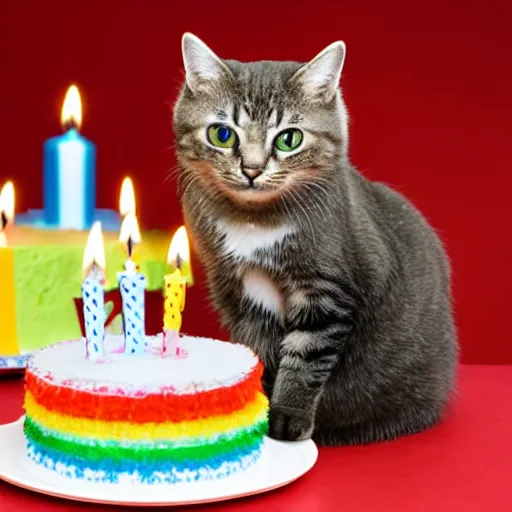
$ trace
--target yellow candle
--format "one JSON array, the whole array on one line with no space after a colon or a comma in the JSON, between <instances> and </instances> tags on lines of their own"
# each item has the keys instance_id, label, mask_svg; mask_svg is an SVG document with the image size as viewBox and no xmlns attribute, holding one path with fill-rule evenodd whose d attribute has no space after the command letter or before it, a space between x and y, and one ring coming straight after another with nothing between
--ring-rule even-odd
<instances>
[{"instance_id":1,"label":"yellow candle","mask_svg":"<svg viewBox=\"0 0 512 512\"><path fill-rule=\"evenodd\" d=\"M164 276L165 286L164 317L164 329L178 331L180 331L182 323L182 315L185 305L186 283L186 278L182 277L180 269L176 269L172 274L168 274Z\"/></svg>"},{"instance_id":2,"label":"yellow candle","mask_svg":"<svg viewBox=\"0 0 512 512\"><path fill-rule=\"evenodd\" d=\"M5 184L0 193L0 356L10 356L19 354L19 349L17 337L15 299L14 266L14 253L12 248L7 247L7 243L5 235L3 231L8 222L11 221L14 215L14 189L11 182Z\"/></svg>"},{"instance_id":3,"label":"yellow candle","mask_svg":"<svg viewBox=\"0 0 512 512\"><path fill-rule=\"evenodd\" d=\"M19 355L19 350L17 336L15 308L14 264L14 254L12 248L4 247L0 249L0 356L4 356Z\"/></svg>"},{"instance_id":4,"label":"yellow candle","mask_svg":"<svg viewBox=\"0 0 512 512\"><path fill-rule=\"evenodd\" d=\"M192 283L192 274L190 264L190 259L188 239L186 231L184 227L180 227L174 235L170 245L167 257L167 263L171 265L175 270L171 273L164 276L165 295L164 306L164 330L179 333L182 323L182 315L185 305L186 287Z\"/></svg>"}]
</instances>

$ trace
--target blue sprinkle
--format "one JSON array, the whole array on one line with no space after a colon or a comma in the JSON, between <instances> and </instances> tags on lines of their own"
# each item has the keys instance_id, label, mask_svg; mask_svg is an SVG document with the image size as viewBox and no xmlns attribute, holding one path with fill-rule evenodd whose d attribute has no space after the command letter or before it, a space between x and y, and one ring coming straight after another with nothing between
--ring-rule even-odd
<instances>
[{"instance_id":1,"label":"blue sprinkle","mask_svg":"<svg viewBox=\"0 0 512 512\"><path fill-rule=\"evenodd\" d=\"M84 474L85 470L102 471L106 475L100 479L103 481L112 482L118 481L118 473L138 473L141 480L147 483L153 482L156 477L155 473L164 472L163 483L175 483L186 480L203 480L196 471L202 469L210 469L214 471L218 470L224 462L234 464L237 470L246 468L257 460L261 452L261 446L240 448L228 454L212 458L207 462L199 462L191 460L179 463L147 461L143 462L112 460L104 459L100 461L88 461L82 458L66 454L42 446L29 440L29 446L32 451L28 453L34 459L41 459L45 465L50 461L56 460L73 470L78 478L86 478ZM236 471L228 467L227 471L210 479L227 476ZM179 474L185 471L190 471L194 473L188 477Z\"/></svg>"}]
</instances>

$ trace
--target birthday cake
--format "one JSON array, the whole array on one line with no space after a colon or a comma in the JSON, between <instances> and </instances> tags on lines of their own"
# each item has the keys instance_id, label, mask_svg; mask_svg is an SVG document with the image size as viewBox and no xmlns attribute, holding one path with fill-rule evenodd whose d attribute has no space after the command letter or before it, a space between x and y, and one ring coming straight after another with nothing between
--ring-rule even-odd
<instances>
[{"instance_id":1,"label":"birthday cake","mask_svg":"<svg viewBox=\"0 0 512 512\"><path fill-rule=\"evenodd\" d=\"M15 211L15 188L12 182L0 183L0 298L0 369L19 356L48 345L57 340L77 338L85 334L80 304L82 280L81 272L84 247L93 222L100 221L104 235L106 262L105 304L108 332L120 333L121 322L117 272L122 270L126 257L125 247L118 242L121 219L128 213L136 213L135 194L130 180L125 180L121 191L119 211L96 208L96 145L80 133L82 114L80 95L77 87L71 85L64 100L61 119L64 133L45 142L43 148L43 174L44 208L40 210L31 209L23 213ZM169 268L165 259L169 241L169 233L158 231L142 232L142 245L136 249L137 264L145 277L147 301L153 304L148 313L156 315L156 323L150 316L146 316L146 333L155 335L161 327L158 317L165 275Z\"/></svg>"},{"instance_id":2,"label":"birthday cake","mask_svg":"<svg viewBox=\"0 0 512 512\"><path fill-rule=\"evenodd\" d=\"M75 299L81 297L83 255L89 232L76 230L51 230L15 224L8 232L9 245L13 254L14 282L14 326L18 347L8 344L6 338L0 339L0 355L11 355L18 349L21 354L47 346L58 340L79 338L83 334ZM163 231L142 232L143 243L138 246L135 254L140 271L146 276L146 290L161 300L164 277L169 268L165 261L171 235ZM106 263L105 304L108 317L119 300L117 272L123 269L127 254L119 239L119 231L104 231ZM107 323L109 332L120 333L121 320L114 310L112 317ZM157 330L147 329L148 334L154 334L162 327L157 323Z\"/></svg>"},{"instance_id":3,"label":"birthday cake","mask_svg":"<svg viewBox=\"0 0 512 512\"><path fill-rule=\"evenodd\" d=\"M262 366L255 354L244 346L205 338L181 337L180 344L188 353L187 358L161 357L161 336L146 337L146 353L136 356L123 353L122 336L106 335L104 361L96 362L84 357L84 340L63 342L36 351L30 359L26 373L25 420L24 428L29 459L41 469L58 473L66 477L106 483L132 482L150 484L187 482L224 477L248 468L258 460L267 428L268 401L261 388Z\"/></svg>"}]
</instances>

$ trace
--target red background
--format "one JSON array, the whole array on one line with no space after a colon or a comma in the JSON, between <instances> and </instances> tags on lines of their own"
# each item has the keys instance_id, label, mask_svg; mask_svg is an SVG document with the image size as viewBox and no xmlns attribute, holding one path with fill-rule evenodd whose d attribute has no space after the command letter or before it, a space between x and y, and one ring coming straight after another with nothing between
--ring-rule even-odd
<instances>
[{"instance_id":1,"label":"red background","mask_svg":"<svg viewBox=\"0 0 512 512\"><path fill-rule=\"evenodd\" d=\"M512 246L510 232L512 213L509 200L512 166L510 143L512 108L512 32L510 28L511 3L505 0L415 1L354 0L343 2L272 2L268 0L217 2L211 0L167 1L30 1L2 0L0 4L0 182L10 177L16 182L18 211L42 207L41 145L45 139L60 132L59 117L63 97L70 82L78 83L84 104L83 133L98 145L98 206L116 208L122 178L129 173L134 179L142 225L173 230L181 223L181 213L175 197L175 184L165 178L174 164L171 125L171 107L182 78L180 41L183 31L192 31L205 40L220 56L244 60L277 59L307 60L335 39L344 39L349 48L342 82L351 115L351 159L367 177L385 181L408 196L431 221L445 241L453 263L455 304L464 363L512 363L512 345L508 325L512 277L507 262ZM200 335L218 335L216 319L208 308L198 262L194 262L200 283L190 291L183 330Z\"/></svg>"}]
</instances>

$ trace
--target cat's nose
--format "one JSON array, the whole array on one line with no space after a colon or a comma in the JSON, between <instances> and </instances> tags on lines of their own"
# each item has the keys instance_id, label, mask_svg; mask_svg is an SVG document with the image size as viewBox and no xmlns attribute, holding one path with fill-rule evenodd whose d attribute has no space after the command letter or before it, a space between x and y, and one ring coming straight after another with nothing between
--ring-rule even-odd
<instances>
[{"instance_id":1,"label":"cat's nose","mask_svg":"<svg viewBox=\"0 0 512 512\"><path fill-rule=\"evenodd\" d=\"M242 173L248 178L251 183L259 176L263 174L263 170L259 167L255 168L251 167L243 167L242 169Z\"/></svg>"}]
</instances>

